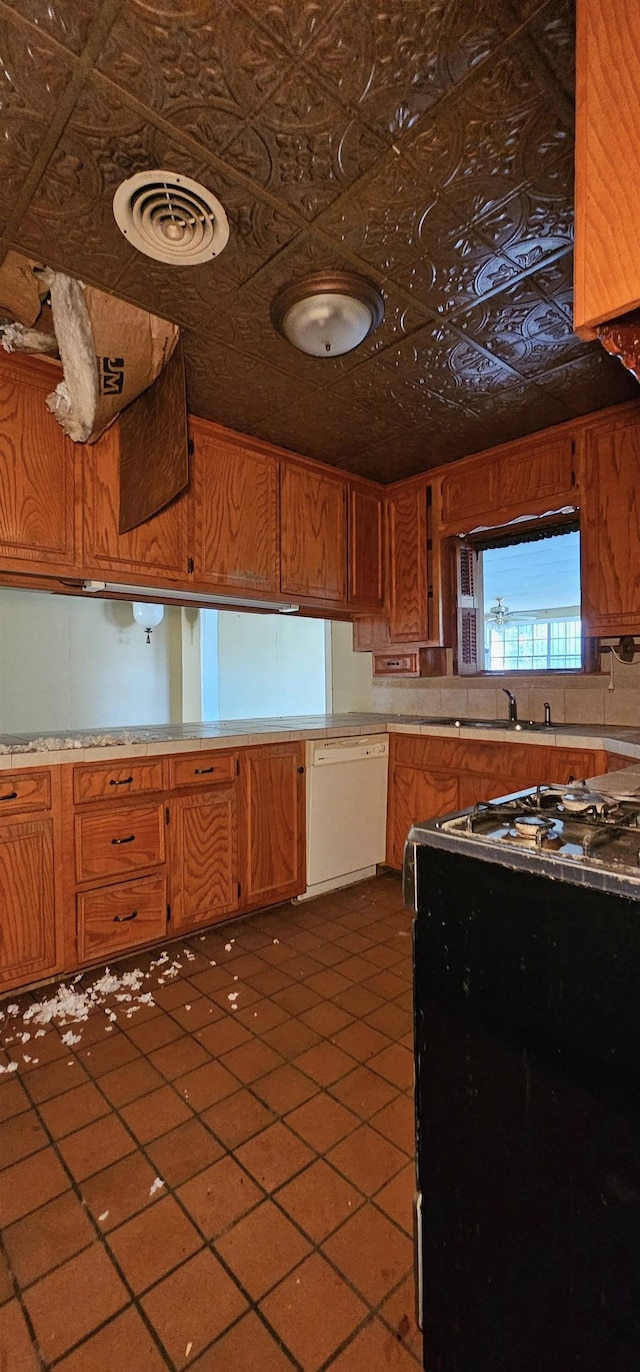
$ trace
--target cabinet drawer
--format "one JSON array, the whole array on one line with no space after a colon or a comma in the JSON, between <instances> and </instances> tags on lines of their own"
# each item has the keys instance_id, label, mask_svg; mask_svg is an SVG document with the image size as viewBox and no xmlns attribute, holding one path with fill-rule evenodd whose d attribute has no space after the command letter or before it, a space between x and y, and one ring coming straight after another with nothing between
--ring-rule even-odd
<instances>
[{"instance_id":1,"label":"cabinet drawer","mask_svg":"<svg viewBox=\"0 0 640 1372\"><path fill-rule=\"evenodd\" d=\"M50 775L48 771L27 770L23 772L0 771L0 820L9 814L27 811L41 811L51 808L51 796Z\"/></svg>"},{"instance_id":2,"label":"cabinet drawer","mask_svg":"<svg viewBox=\"0 0 640 1372\"><path fill-rule=\"evenodd\" d=\"M78 943L79 961L88 961L117 953L133 946L164 937L166 930L167 895L165 877L155 876L111 886L79 895L77 899Z\"/></svg>"},{"instance_id":3,"label":"cabinet drawer","mask_svg":"<svg viewBox=\"0 0 640 1372\"><path fill-rule=\"evenodd\" d=\"M151 761L133 762L118 764L99 764L74 767L73 787L74 803L80 803L96 800L111 799L124 800L128 795L163 790L163 768L161 758Z\"/></svg>"},{"instance_id":4,"label":"cabinet drawer","mask_svg":"<svg viewBox=\"0 0 640 1372\"><path fill-rule=\"evenodd\" d=\"M76 873L78 881L87 881L129 872L159 864L164 860L165 849L164 832L164 805L119 808L107 813L75 815L76 854Z\"/></svg>"},{"instance_id":5,"label":"cabinet drawer","mask_svg":"<svg viewBox=\"0 0 640 1372\"><path fill-rule=\"evenodd\" d=\"M232 781L236 775L236 754L226 754L218 752L204 753L194 753L185 757L170 759L170 781L172 789L176 787L191 787L199 785L208 785Z\"/></svg>"}]
</instances>

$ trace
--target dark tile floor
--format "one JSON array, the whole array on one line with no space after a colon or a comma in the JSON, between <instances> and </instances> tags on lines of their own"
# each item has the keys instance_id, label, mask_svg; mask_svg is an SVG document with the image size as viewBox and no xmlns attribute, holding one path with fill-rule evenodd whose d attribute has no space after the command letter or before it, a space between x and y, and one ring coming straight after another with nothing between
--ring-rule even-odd
<instances>
[{"instance_id":1,"label":"dark tile floor","mask_svg":"<svg viewBox=\"0 0 640 1372\"><path fill-rule=\"evenodd\" d=\"M0 1082L0 1372L153 1372L190 1367L198 1372L410 1372L422 1363L414 1320L412 1260L413 1131L410 918L402 909L398 879L386 876L300 906L286 905L168 946L168 959L147 953L111 969L118 975L139 968L146 976L140 987L104 995L84 1022L36 1028L28 1007L51 997L56 987L2 1002ZM72 988L76 992L96 983L101 973L91 972Z\"/></svg>"}]
</instances>

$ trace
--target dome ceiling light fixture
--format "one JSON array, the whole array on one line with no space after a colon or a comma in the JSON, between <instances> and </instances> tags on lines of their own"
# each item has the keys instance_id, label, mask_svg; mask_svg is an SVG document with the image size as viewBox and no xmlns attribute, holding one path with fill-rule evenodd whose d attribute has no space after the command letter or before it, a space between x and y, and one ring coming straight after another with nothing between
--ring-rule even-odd
<instances>
[{"instance_id":1,"label":"dome ceiling light fixture","mask_svg":"<svg viewBox=\"0 0 640 1372\"><path fill-rule=\"evenodd\" d=\"M273 299L271 307L271 320L276 330L300 351L315 357L335 357L351 351L360 345L384 319L384 300L376 286L356 273L341 271L329 271L312 274L281 289Z\"/></svg>"},{"instance_id":2,"label":"dome ceiling light fixture","mask_svg":"<svg viewBox=\"0 0 640 1372\"><path fill-rule=\"evenodd\" d=\"M161 169L156 169L135 174L120 184L113 197L113 213L121 232L138 251L158 261L178 266L196 265L219 255L227 244L229 236L229 224L223 205L206 187L184 175Z\"/></svg>"}]
</instances>

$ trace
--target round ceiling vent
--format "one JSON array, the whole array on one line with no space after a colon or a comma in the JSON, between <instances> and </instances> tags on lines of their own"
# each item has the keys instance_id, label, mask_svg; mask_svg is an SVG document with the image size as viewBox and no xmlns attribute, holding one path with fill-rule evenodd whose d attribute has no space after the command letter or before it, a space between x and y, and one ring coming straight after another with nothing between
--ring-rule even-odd
<instances>
[{"instance_id":1,"label":"round ceiling vent","mask_svg":"<svg viewBox=\"0 0 640 1372\"><path fill-rule=\"evenodd\" d=\"M195 265L219 255L226 245L229 237L229 226L225 210L217 198L203 186L187 177L163 170L152 170L139 173L121 183L114 195L113 210L118 227L136 249L156 260L173 265Z\"/></svg>"}]
</instances>

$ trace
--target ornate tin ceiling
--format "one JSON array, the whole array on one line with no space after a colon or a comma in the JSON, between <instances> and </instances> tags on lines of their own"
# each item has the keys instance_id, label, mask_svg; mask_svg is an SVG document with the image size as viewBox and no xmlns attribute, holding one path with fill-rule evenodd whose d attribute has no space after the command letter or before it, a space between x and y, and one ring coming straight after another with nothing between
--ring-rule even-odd
<instances>
[{"instance_id":1,"label":"ornate tin ceiling","mask_svg":"<svg viewBox=\"0 0 640 1372\"><path fill-rule=\"evenodd\" d=\"M0 0L2 105L0 251L12 246L178 322L183 328L191 411L358 473L386 482L639 394L637 383L596 344L583 344L571 330L573 7L569 0L223 0L30 0ZM114 189L123 178L151 167L169 167L201 181L222 199L231 222L231 241L218 262L178 270L149 260L132 249L115 226L111 206ZM385 323L357 351L341 359L312 359L298 353L272 330L268 305L279 287L310 271L340 266L361 271L381 286L387 303Z\"/></svg>"}]
</instances>

